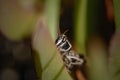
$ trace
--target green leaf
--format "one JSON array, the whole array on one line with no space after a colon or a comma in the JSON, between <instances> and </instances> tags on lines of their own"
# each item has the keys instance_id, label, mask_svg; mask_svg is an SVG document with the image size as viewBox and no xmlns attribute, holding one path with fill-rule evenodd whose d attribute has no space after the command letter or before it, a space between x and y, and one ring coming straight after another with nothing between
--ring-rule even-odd
<instances>
[{"instance_id":1,"label":"green leaf","mask_svg":"<svg viewBox=\"0 0 120 80\"><path fill-rule=\"evenodd\" d=\"M60 7L60 0L46 0L45 10L46 22L48 28L53 39L54 41L56 39L57 35L57 29L59 26L59 21Z\"/></svg>"},{"instance_id":2,"label":"green leaf","mask_svg":"<svg viewBox=\"0 0 120 80\"><path fill-rule=\"evenodd\" d=\"M62 59L60 54L57 50L54 42L52 41L56 39L57 35L57 30L59 19L60 0L46 0L45 5L45 17L41 17L39 21L38 22L37 29L36 27L35 33L33 37L33 45L34 49L38 52L36 54L35 52L35 57L36 67L37 73L39 77L39 80L72 80L72 79L66 70L66 68L64 67Z\"/></svg>"},{"instance_id":3,"label":"green leaf","mask_svg":"<svg viewBox=\"0 0 120 80\"><path fill-rule=\"evenodd\" d=\"M71 80L71 78L67 72L63 64L63 63L62 59L55 46L55 44L52 39L49 32L47 26L46 28L46 24L42 23L45 21L41 21L38 23L37 30L36 28L35 33L33 37L33 46L36 51L38 52L34 54L37 56L35 57L36 61L36 68L39 78L39 80Z\"/></svg>"}]
</instances>

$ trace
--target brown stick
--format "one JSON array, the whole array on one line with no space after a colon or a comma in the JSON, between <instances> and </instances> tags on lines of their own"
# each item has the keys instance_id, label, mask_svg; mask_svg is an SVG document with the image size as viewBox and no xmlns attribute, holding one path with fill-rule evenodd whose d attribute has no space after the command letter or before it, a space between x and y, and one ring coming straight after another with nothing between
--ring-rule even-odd
<instances>
[{"instance_id":1,"label":"brown stick","mask_svg":"<svg viewBox=\"0 0 120 80\"><path fill-rule=\"evenodd\" d=\"M77 69L75 75L76 73L77 80L86 80L86 79L83 73L81 73L83 72L79 70L79 69Z\"/></svg>"}]
</instances>

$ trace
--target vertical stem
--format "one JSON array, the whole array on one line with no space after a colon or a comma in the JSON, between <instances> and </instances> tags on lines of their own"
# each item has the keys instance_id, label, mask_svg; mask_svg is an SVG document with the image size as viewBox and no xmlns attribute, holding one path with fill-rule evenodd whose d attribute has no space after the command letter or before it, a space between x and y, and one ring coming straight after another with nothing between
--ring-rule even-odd
<instances>
[{"instance_id":1,"label":"vertical stem","mask_svg":"<svg viewBox=\"0 0 120 80\"><path fill-rule=\"evenodd\" d=\"M120 0L113 0L114 5L113 3L114 7L115 20L116 28L116 29L120 27L120 8L119 10L120 6Z\"/></svg>"},{"instance_id":2,"label":"vertical stem","mask_svg":"<svg viewBox=\"0 0 120 80\"><path fill-rule=\"evenodd\" d=\"M77 16L75 16L75 22L76 20L75 25L75 41L79 48L79 51L83 53L85 53L85 48L86 34L86 19L87 5L87 0L81 0L81 3L80 0L79 1L77 5L77 8L76 13L77 11Z\"/></svg>"}]
</instances>

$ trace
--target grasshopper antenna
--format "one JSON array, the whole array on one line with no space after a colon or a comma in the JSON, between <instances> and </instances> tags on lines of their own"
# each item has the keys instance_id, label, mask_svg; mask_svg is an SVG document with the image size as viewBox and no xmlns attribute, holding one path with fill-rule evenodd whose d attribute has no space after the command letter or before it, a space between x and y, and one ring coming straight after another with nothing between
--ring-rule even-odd
<instances>
[{"instance_id":1,"label":"grasshopper antenna","mask_svg":"<svg viewBox=\"0 0 120 80\"><path fill-rule=\"evenodd\" d=\"M58 27L58 36L65 34L69 31L69 29L65 30L64 33L61 34L60 27Z\"/></svg>"},{"instance_id":2,"label":"grasshopper antenna","mask_svg":"<svg viewBox=\"0 0 120 80\"><path fill-rule=\"evenodd\" d=\"M70 29L68 29L63 32L65 33L62 33L62 35L67 33L69 30Z\"/></svg>"}]
</instances>

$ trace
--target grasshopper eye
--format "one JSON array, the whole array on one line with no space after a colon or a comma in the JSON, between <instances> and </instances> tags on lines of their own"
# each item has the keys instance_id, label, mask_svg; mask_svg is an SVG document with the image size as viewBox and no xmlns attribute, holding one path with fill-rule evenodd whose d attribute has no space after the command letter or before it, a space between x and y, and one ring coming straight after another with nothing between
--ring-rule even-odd
<instances>
[{"instance_id":1,"label":"grasshopper eye","mask_svg":"<svg viewBox=\"0 0 120 80\"><path fill-rule=\"evenodd\" d=\"M65 35L61 35L63 36L61 37L63 42L65 42L67 39Z\"/></svg>"},{"instance_id":2,"label":"grasshopper eye","mask_svg":"<svg viewBox=\"0 0 120 80\"><path fill-rule=\"evenodd\" d=\"M62 41L65 42L66 41L66 37L64 37Z\"/></svg>"}]
</instances>

